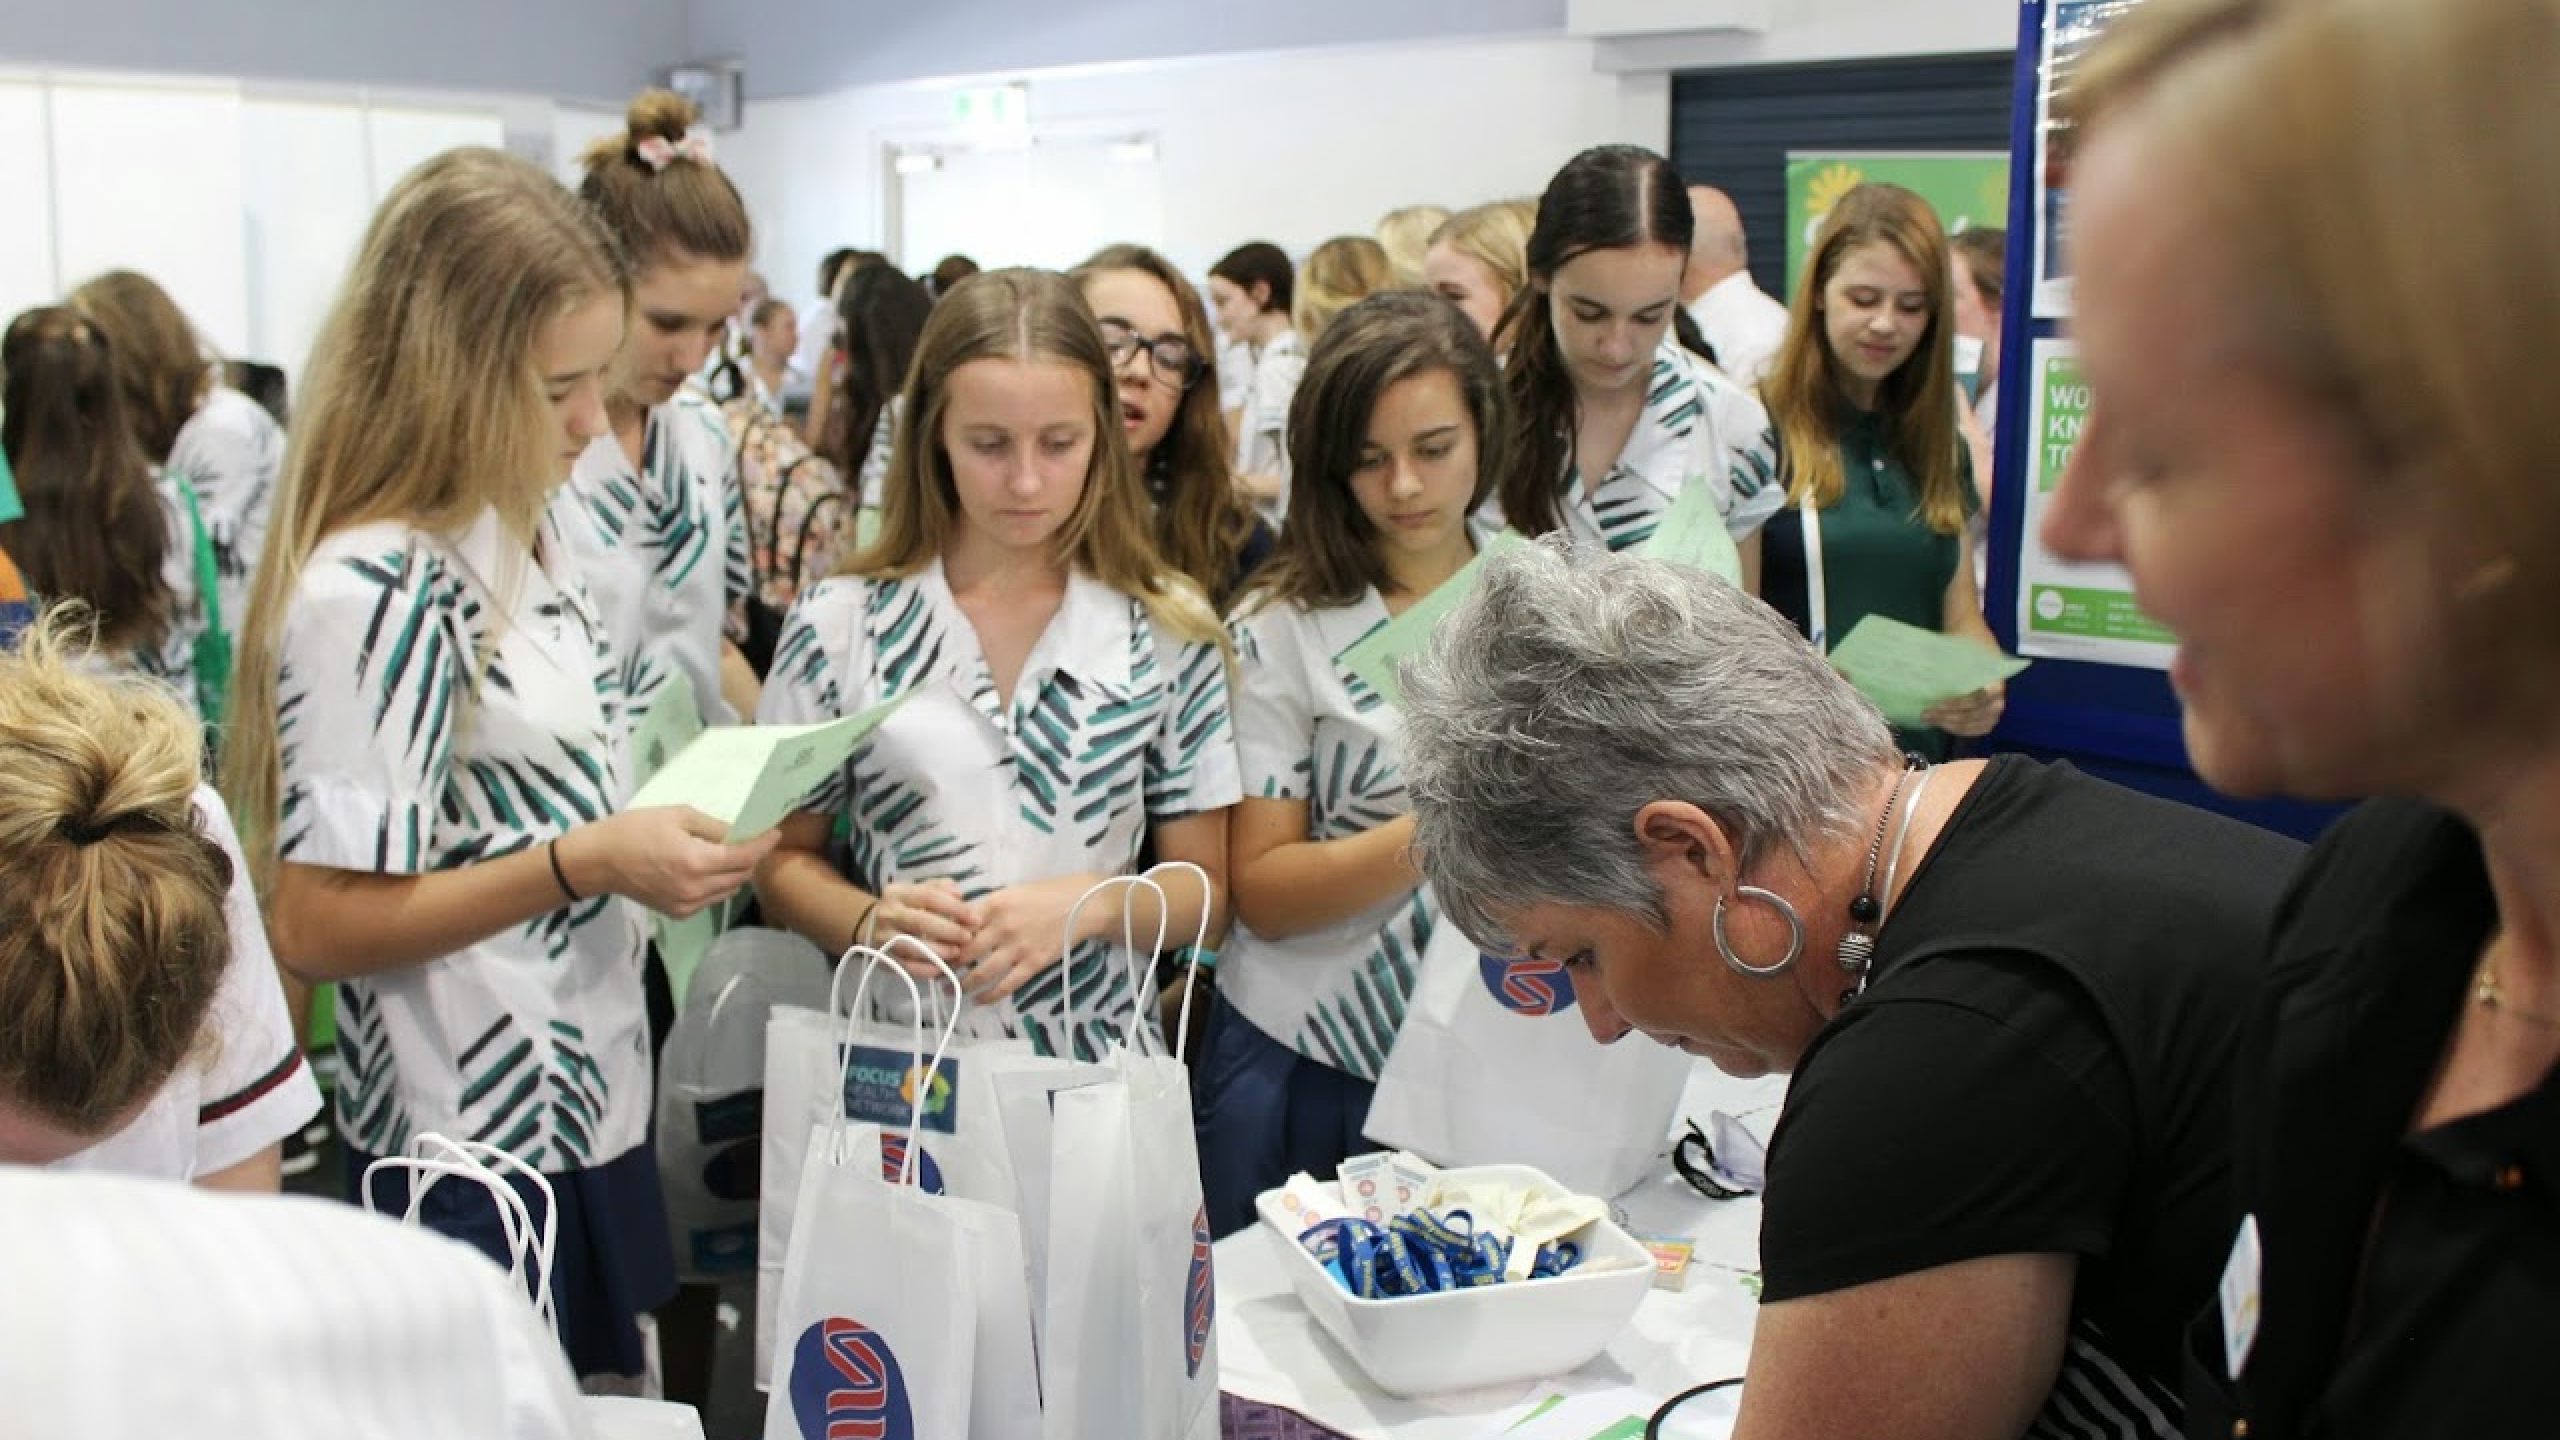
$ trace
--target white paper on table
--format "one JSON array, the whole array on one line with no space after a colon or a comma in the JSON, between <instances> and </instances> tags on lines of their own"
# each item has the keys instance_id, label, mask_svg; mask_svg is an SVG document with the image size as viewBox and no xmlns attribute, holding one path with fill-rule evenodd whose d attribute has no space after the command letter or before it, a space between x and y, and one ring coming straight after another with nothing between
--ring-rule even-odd
<instances>
[{"instance_id":1,"label":"white paper on table","mask_svg":"<svg viewBox=\"0 0 2560 1440\"><path fill-rule=\"evenodd\" d=\"M1483 1432L1480 1440L1641 1440L1645 1426L1663 1400L1647 1392L1624 1387L1574 1393L1551 1384ZM1660 1440L1729 1440L1738 1414L1740 1387L1732 1387L1690 1400L1666 1421Z\"/></svg>"}]
</instances>

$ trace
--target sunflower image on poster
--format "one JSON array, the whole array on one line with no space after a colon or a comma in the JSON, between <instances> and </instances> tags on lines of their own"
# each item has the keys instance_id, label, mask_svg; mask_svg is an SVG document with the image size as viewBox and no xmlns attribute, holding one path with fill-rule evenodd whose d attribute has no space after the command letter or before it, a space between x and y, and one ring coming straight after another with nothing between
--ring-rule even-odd
<instances>
[{"instance_id":1,"label":"sunflower image on poster","mask_svg":"<svg viewBox=\"0 0 2560 1440\"><path fill-rule=\"evenodd\" d=\"M1807 215L1798 230L1799 242L1809 251L1815 240L1821 226L1841 199L1867 179L1865 173L1854 165L1841 163L1824 164L1812 177L1807 187Z\"/></svg>"},{"instance_id":2,"label":"sunflower image on poster","mask_svg":"<svg viewBox=\"0 0 2560 1440\"><path fill-rule=\"evenodd\" d=\"M1841 200L1863 183L1893 183L1915 192L1932 206L1949 235L1980 227L2000 227L2006 224L2010 168L2007 154L1958 152L1825 154L1798 152L1789 155L1787 166L1786 288L1791 295L1822 227Z\"/></svg>"}]
</instances>

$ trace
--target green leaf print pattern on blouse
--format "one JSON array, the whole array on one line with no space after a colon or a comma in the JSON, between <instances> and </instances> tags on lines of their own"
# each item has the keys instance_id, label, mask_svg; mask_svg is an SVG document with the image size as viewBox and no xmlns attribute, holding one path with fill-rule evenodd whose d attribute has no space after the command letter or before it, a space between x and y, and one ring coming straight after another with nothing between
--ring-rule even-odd
<instances>
[{"instance_id":1,"label":"green leaf print pattern on blouse","mask_svg":"<svg viewBox=\"0 0 2560 1440\"><path fill-rule=\"evenodd\" d=\"M609 436L582 456L557 507L587 585L622 655L624 690L641 714L679 664L691 669L698 694L716 695L718 642L752 582L751 559L734 443L717 408L689 392L646 413L637 467Z\"/></svg>"},{"instance_id":2,"label":"green leaf print pattern on blouse","mask_svg":"<svg viewBox=\"0 0 2560 1440\"><path fill-rule=\"evenodd\" d=\"M1227 721L1222 657L1213 646L1181 646L1170 686L1154 632L1136 601L1111 597L1125 630L1127 683L1098 681L1064 666L1027 674L1008 714L977 647L947 632L951 623L920 578L833 583L805 595L777 649L773 676L807 693L818 716L849 714L871 700L919 685L946 688L1006 738L1007 795L1024 843L997 841L1008 822L994 815L963 815L947 795L934 802L918 778L888 763L876 734L806 804L809 810L850 816L841 867L854 884L875 892L885 883L949 880L971 901L1037 876L998 869L992 855L1030 845L1044 853L1078 850L1095 873L1124 873L1133 868L1148 815L1181 813L1201 750L1224 737ZM1094 1057L1125 1028L1133 993L1126 961L1110 946L1086 942L1062 965L1041 972L1014 995L1014 1027L1043 1053ZM868 640L868 686L856 695L841 693L846 677L806 612L811 596L857 582L862 587L860 625ZM1064 1008L1070 977L1078 1020L1072 1038L1066 1034ZM912 706L898 725L938 724Z\"/></svg>"},{"instance_id":3,"label":"green leaf print pattern on blouse","mask_svg":"<svg viewBox=\"0 0 2560 1440\"><path fill-rule=\"evenodd\" d=\"M369 752L402 777L393 788L422 787L412 803L380 804L368 868L379 874L406 875L448 870L520 852L614 812L619 778L599 735L549 734L512 754L456 754L476 715L528 705L476 587L436 547L422 545L334 560L333 591L352 578L366 593L362 627L350 647L353 693L320 694L290 661L279 677L279 729L288 780L281 801L280 854L289 861L310 847L318 795L297 776L315 725L371 726ZM430 1001L453 1053L464 1134L506 1149L546 1172L594 1162L612 1089L580 1026L556 1015L530 1020L495 1000L476 1006L477 1033L452 1032L462 1013ZM341 1075L337 1109L351 1144L371 1154L398 1153L422 1124L399 1100L389 1003L371 977L342 984L337 1004ZM491 963L483 952L501 944L510 960L566 967L585 927L618 924L611 897L593 896L538 916L488 943L429 966ZM599 702L605 735L617 733L623 708L618 667L600 632L556 593L525 611L518 625L563 637ZM327 740L332 764L343 764L349 740ZM469 674L485 645L489 656L475 691ZM320 862L354 864L354 855L329 855Z\"/></svg>"},{"instance_id":4,"label":"green leaf print pattern on blouse","mask_svg":"<svg viewBox=\"0 0 2560 1440\"><path fill-rule=\"evenodd\" d=\"M1332 991L1319 997L1293 1047L1355 1077L1374 1080L1380 1073L1403 1019L1438 914L1427 887L1417 888L1378 933L1364 960L1335 979ZM1407 814L1411 806L1398 764L1375 737L1319 720L1307 778L1310 834L1316 840L1340 839L1367 832ZM1367 682L1337 664L1336 671L1360 716L1373 716L1386 702Z\"/></svg>"},{"instance_id":5,"label":"green leaf print pattern on blouse","mask_svg":"<svg viewBox=\"0 0 2560 1440\"><path fill-rule=\"evenodd\" d=\"M1717 374L1702 361L1669 342L1657 352L1643 411L1619 458L1596 487L1584 487L1579 472L1568 465L1561 494L1569 525L1589 526L1613 553L1635 548L1650 539L1671 506L1690 485L1707 484L1718 490L1718 508L1738 539L1753 532L1781 504L1774 447L1766 437L1767 415L1755 395Z\"/></svg>"}]
</instances>

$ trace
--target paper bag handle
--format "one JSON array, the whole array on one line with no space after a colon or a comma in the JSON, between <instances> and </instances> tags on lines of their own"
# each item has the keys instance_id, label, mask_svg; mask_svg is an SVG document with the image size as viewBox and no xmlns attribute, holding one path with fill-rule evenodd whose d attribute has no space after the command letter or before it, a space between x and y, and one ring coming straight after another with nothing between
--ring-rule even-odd
<instances>
[{"instance_id":1,"label":"paper bag handle","mask_svg":"<svg viewBox=\"0 0 2560 1440\"><path fill-rule=\"evenodd\" d=\"M928 1062L924 1049L923 987L886 949L858 946L850 947L839 960L839 972L858 957L862 963L862 979L856 990L855 1008L846 1014L839 1037L840 1067L833 1109L835 1120L830 1147L831 1158L839 1164L844 1157L843 1141L848 1127L842 1100L844 1080L851 1066L854 1027L858 1024L861 1002L872 972L883 966L909 989L912 1003L910 1060L923 1070L924 1080L914 1088L908 1131L911 1138L897 1183L914 1186L917 1153L922 1147L912 1139L922 1133L924 1107L930 1092L932 1077L939 1074L958 1024L959 1010L956 1004L943 1025ZM891 945L907 941L958 988L958 977L929 948L904 936L892 938Z\"/></svg>"},{"instance_id":2,"label":"paper bag handle","mask_svg":"<svg viewBox=\"0 0 2560 1440\"><path fill-rule=\"evenodd\" d=\"M1062 1000L1070 1050L1077 1030L1073 961L1077 920L1086 904L1102 893L1115 887L1135 891L1139 886L1155 892L1158 900L1158 927L1153 945L1146 953L1149 970L1163 945L1168 902L1160 886L1141 875L1111 876L1093 885L1071 906L1065 921L1060 961ZM1124 902L1123 919L1123 946L1132 957L1136 956L1136 924ZM1144 986L1133 986L1132 1024L1143 1015Z\"/></svg>"},{"instance_id":3,"label":"paper bag handle","mask_svg":"<svg viewBox=\"0 0 2560 1440\"><path fill-rule=\"evenodd\" d=\"M374 1203L373 1186L376 1175L396 1170L412 1175L407 1207L400 1223L417 1226L426 1192L441 1178L454 1175L478 1185L490 1194L510 1256L510 1278L518 1284L533 1281L531 1301L538 1316L558 1335L558 1322L550 1285L556 1254L556 1203L548 1180L523 1161L502 1149L477 1142L460 1142L430 1131L412 1139L410 1154L382 1157L367 1165L359 1185L360 1198L368 1212L380 1214ZM538 1230L525 1197L497 1172L500 1165L527 1176L544 1201L545 1213ZM425 1153L429 1146L442 1148L443 1156Z\"/></svg>"},{"instance_id":4,"label":"paper bag handle","mask_svg":"<svg viewBox=\"0 0 2560 1440\"><path fill-rule=\"evenodd\" d=\"M1182 1003L1182 1018L1178 1028L1173 1055L1188 1054L1188 1036L1193 1012L1192 1003L1210 916L1212 888L1208 875L1202 867L1187 861L1161 861L1143 873L1146 878L1168 870L1187 872L1200 883L1202 891L1202 902L1193 945L1189 948L1189 962L1185 968ZM1164 893L1158 885L1159 896Z\"/></svg>"}]
</instances>

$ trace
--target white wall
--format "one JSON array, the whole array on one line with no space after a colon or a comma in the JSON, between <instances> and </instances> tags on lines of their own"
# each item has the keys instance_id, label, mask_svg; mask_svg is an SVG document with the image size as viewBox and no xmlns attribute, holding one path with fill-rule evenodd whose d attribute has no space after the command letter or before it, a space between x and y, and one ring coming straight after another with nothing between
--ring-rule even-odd
<instances>
[{"instance_id":1,"label":"white wall","mask_svg":"<svg viewBox=\"0 0 2560 1440\"><path fill-rule=\"evenodd\" d=\"M419 161L456 145L505 145L549 157L559 125L549 101L441 97L328 87L248 85L232 78L80 73L0 75L0 130L14 141L0 148L0 189L10 196L12 223L0 241L0 323L28 307L56 302L73 287L108 269L135 269L160 283L220 353L299 368L375 207L395 182Z\"/></svg>"},{"instance_id":2,"label":"white wall","mask_svg":"<svg viewBox=\"0 0 2560 1440\"><path fill-rule=\"evenodd\" d=\"M1589 145L1623 140L1663 147L1669 131L1668 86L1662 77L1598 73L1591 44L1560 39L1427 44L1242 56L1026 76L1034 132L1155 136L1163 201L1161 247L1194 276L1244 239L1269 239L1300 255L1333 233L1368 232L1380 214L1403 203L1459 205L1539 191L1561 162ZM865 87L749 106L744 130L723 138L722 161L744 191L760 231L759 263L781 294L804 297L819 257L839 244L881 246L889 237L887 147L952 139L949 89L921 85ZM898 256L911 271L939 256Z\"/></svg>"},{"instance_id":3,"label":"white wall","mask_svg":"<svg viewBox=\"0 0 2560 1440\"><path fill-rule=\"evenodd\" d=\"M2011 49L2017 41L2020 7L2016 0L1761 0L1767 12L1764 31L1722 30L1691 35L1604 41L1598 45L1598 62L1605 70L1664 71L1918 55L1973 53Z\"/></svg>"}]
</instances>

